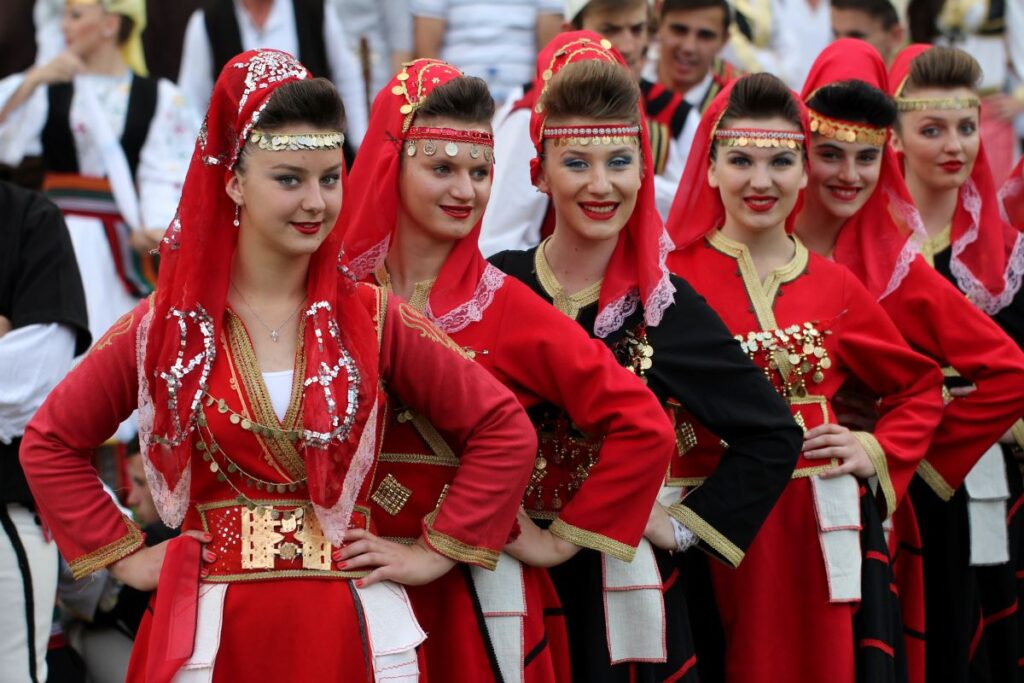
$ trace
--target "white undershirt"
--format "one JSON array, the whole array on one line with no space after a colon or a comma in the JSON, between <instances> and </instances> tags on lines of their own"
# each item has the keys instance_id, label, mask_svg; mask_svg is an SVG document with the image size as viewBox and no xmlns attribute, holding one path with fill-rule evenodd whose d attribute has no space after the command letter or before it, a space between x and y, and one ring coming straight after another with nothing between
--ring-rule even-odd
<instances>
[{"instance_id":1,"label":"white undershirt","mask_svg":"<svg viewBox=\"0 0 1024 683\"><path fill-rule=\"evenodd\" d=\"M292 388L293 370L282 370L284 371L264 372L262 374L273 408L279 419L283 422L290 403Z\"/></svg>"}]
</instances>

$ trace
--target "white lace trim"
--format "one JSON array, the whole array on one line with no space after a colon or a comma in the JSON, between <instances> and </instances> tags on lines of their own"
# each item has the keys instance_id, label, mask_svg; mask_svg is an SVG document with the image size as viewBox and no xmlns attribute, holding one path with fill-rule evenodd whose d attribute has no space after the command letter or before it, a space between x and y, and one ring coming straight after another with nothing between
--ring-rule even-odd
<instances>
[{"instance_id":1,"label":"white lace trim","mask_svg":"<svg viewBox=\"0 0 1024 683\"><path fill-rule=\"evenodd\" d=\"M661 274L659 281L644 303L644 322L651 327L656 327L662 320L665 309L674 303L675 288L670 281L670 274L666 265L667 255L675 249L675 245L664 228L659 239L659 267ZM627 318L634 313L639 302L639 289L634 287L621 297L600 310L595 321L594 331L596 336L603 338L621 328Z\"/></svg>"},{"instance_id":2,"label":"white lace trim","mask_svg":"<svg viewBox=\"0 0 1024 683\"><path fill-rule=\"evenodd\" d=\"M443 315L438 317L432 313L428 300L425 310L426 317L447 334L451 335L462 330L474 322L478 322L483 318L483 314L493 301L496 291L501 288L504 283L506 274L488 263L478 282L472 298Z\"/></svg>"},{"instance_id":3,"label":"white lace trim","mask_svg":"<svg viewBox=\"0 0 1024 683\"><path fill-rule=\"evenodd\" d=\"M384 261L389 249L390 241L390 235L380 242L361 254L355 257L346 265L350 276L357 282L364 280L367 276L375 271Z\"/></svg>"},{"instance_id":4,"label":"white lace trim","mask_svg":"<svg viewBox=\"0 0 1024 683\"><path fill-rule=\"evenodd\" d=\"M953 242L950 264L950 269L960 288L976 306L989 315L994 315L1010 304L1019 289L1024 278L1024 235L1018 235L1003 275L1004 287L1001 293L993 295L959 258L967 247L978 239L980 228L980 215L983 202L973 180L968 179L962 189L962 199L965 210L971 215L971 225L961 238Z\"/></svg>"},{"instance_id":5,"label":"white lace trim","mask_svg":"<svg viewBox=\"0 0 1024 683\"><path fill-rule=\"evenodd\" d=\"M921 248L927 239L927 232L917 208L911 203L905 201L891 190L887 190L890 205L899 216L910 228L911 234L903 247L895 265L893 272L885 289L878 299L880 301L896 290L907 276L912 262L920 254Z\"/></svg>"},{"instance_id":6,"label":"white lace trim","mask_svg":"<svg viewBox=\"0 0 1024 683\"><path fill-rule=\"evenodd\" d=\"M181 525L188 508L191 476L191 460L187 464L174 491L169 489L166 481L154 465L150 456L151 442L155 413L144 363L149 331L154 311L150 310L144 316L138 329L136 341L136 350L138 385L138 419L140 450L144 465L145 475L158 513L161 519L168 527L176 528Z\"/></svg>"},{"instance_id":7,"label":"white lace trim","mask_svg":"<svg viewBox=\"0 0 1024 683\"><path fill-rule=\"evenodd\" d=\"M376 399L374 405L367 419L357 448L353 456L344 480L342 490L336 503L331 508L324 508L314 503L314 508L326 538L335 546L341 546L348 528L355 502L367 474L373 464L376 454L376 433L378 406Z\"/></svg>"},{"instance_id":8,"label":"white lace trim","mask_svg":"<svg viewBox=\"0 0 1024 683\"><path fill-rule=\"evenodd\" d=\"M1024 193L1024 177L1015 177L1008 180L998 192L999 209L1002 217L1009 225L1014 225L1008 214L1005 207L1005 201L1008 196Z\"/></svg>"}]
</instances>

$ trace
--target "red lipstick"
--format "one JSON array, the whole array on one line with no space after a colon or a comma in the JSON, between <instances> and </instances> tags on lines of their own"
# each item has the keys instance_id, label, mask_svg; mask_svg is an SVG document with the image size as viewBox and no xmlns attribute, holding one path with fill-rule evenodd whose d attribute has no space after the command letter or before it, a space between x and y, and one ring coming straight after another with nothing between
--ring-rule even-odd
<instances>
[{"instance_id":1,"label":"red lipstick","mask_svg":"<svg viewBox=\"0 0 1024 683\"><path fill-rule=\"evenodd\" d=\"M293 222L291 223L294 228L301 233L307 235L316 235L320 230L322 225L322 221L316 222Z\"/></svg>"},{"instance_id":2,"label":"red lipstick","mask_svg":"<svg viewBox=\"0 0 1024 683\"><path fill-rule=\"evenodd\" d=\"M447 214L459 220L464 220L471 215L473 208L472 206L453 205L441 205L441 209Z\"/></svg>"},{"instance_id":3,"label":"red lipstick","mask_svg":"<svg viewBox=\"0 0 1024 683\"><path fill-rule=\"evenodd\" d=\"M774 208L778 201L778 198L769 196L749 196L742 199L750 210L760 213L763 212L767 212Z\"/></svg>"},{"instance_id":4,"label":"red lipstick","mask_svg":"<svg viewBox=\"0 0 1024 683\"><path fill-rule=\"evenodd\" d=\"M959 172L963 167L964 163L960 161L949 161L939 164L939 165L944 171L950 174L954 174Z\"/></svg>"},{"instance_id":5,"label":"red lipstick","mask_svg":"<svg viewBox=\"0 0 1024 683\"><path fill-rule=\"evenodd\" d=\"M846 202L851 202L856 200L861 188L845 186L828 186L831 196L835 199Z\"/></svg>"},{"instance_id":6,"label":"red lipstick","mask_svg":"<svg viewBox=\"0 0 1024 683\"><path fill-rule=\"evenodd\" d=\"M610 220L617 212L619 206L619 202L604 201L600 202L581 202L578 204L585 216L592 220L605 221Z\"/></svg>"}]
</instances>

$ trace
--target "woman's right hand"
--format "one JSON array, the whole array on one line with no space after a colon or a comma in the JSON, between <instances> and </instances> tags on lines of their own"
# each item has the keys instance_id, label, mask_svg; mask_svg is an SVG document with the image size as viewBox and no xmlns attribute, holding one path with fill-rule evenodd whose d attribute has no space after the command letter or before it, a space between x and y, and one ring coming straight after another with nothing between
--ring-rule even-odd
<instances>
[{"instance_id":1,"label":"woman's right hand","mask_svg":"<svg viewBox=\"0 0 1024 683\"><path fill-rule=\"evenodd\" d=\"M76 55L69 51L64 51L48 62L33 68L28 73L25 79L35 86L70 82L75 76L84 70L84 62Z\"/></svg>"},{"instance_id":2,"label":"woman's right hand","mask_svg":"<svg viewBox=\"0 0 1024 683\"><path fill-rule=\"evenodd\" d=\"M121 559L108 567L111 575L120 582L138 590L147 592L156 590L168 543L175 539L170 539L154 546L144 547L138 551ZM197 530L189 530L182 533L197 539L202 544L201 555L204 563L214 562L216 558L213 553L205 548L205 544L212 540L212 536Z\"/></svg>"}]
</instances>

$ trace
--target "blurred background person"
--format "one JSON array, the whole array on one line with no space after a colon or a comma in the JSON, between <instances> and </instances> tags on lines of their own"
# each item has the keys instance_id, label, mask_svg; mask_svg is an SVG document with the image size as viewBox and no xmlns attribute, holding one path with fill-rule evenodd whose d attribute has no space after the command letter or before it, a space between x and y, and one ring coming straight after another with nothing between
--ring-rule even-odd
<instances>
[{"instance_id":1,"label":"blurred background person","mask_svg":"<svg viewBox=\"0 0 1024 683\"><path fill-rule=\"evenodd\" d=\"M367 112L364 81L359 62L349 48L344 27L329 0L210 0L192 15L185 32L178 83L199 115L205 112L217 76L228 61L240 52L260 48L271 48L287 52L301 61L314 76L329 78L335 84L342 98L347 118L346 151L349 160L358 147L366 130Z\"/></svg>"},{"instance_id":2,"label":"blurred background person","mask_svg":"<svg viewBox=\"0 0 1024 683\"><path fill-rule=\"evenodd\" d=\"M369 108L376 93L386 85L392 74L401 70L401 64L412 60L412 17L409 10L409 0L389 0L382 2L375 0L332 0L333 8L344 22L348 46L360 63L365 84L367 107Z\"/></svg>"},{"instance_id":3,"label":"blurred background person","mask_svg":"<svg viewBox=\"0 0 1024 683\"><path fill-rule=\"evenodd\" d=\"M84 352L90 343L84 295L68 232L59 210L42 196L7 183L0 183L0 527L3 531L0 548L0 678L12 681L47 681L46 656L57 584L58 552L41 527L35 513L35 504L18 459L24 428L48 394L70 368L75 355Z\"/></svg>"},{"instance_id":4,"label":"blurred background person","mask_svg":"<svg viewBox=\"0 0 1024 683\"><path fill-rule=\"evenodd\" d=\"M483 78L487 82L492 95L499 105L507 100L514 89L530 80L538 51L559 32L562 22L562 3L557 0L410 0L413 17L414 54L418 57L439 58L457 67L467 75Z\"/></svg>"}]
</instances>

